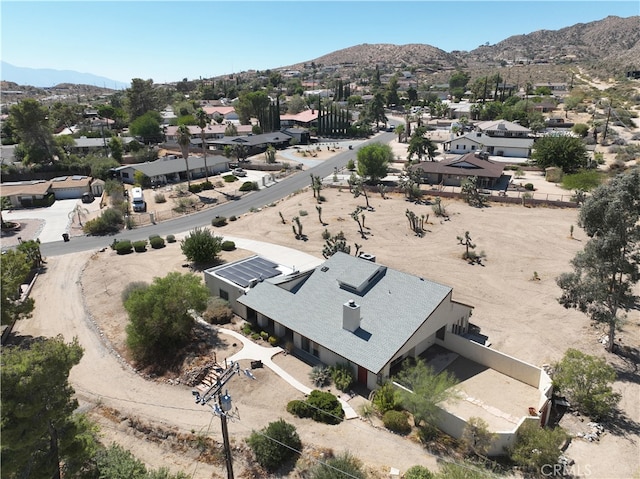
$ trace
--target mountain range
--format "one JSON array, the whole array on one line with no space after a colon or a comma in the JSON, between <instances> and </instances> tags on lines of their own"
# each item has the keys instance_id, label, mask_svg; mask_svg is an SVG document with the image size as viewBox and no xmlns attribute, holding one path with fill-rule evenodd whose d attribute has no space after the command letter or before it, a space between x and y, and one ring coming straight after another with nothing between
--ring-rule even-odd
<instances>
[{"instance_id":1,"label":"mountain range","mask_svg":"<svg viewBox=\"0 0 640 479\"><path fill-rule=\"evenodd\" d=\"M22 67L16 66L2 61L0 63L1 75L1 80L15 83L21 85L28 85L41 88L54 86L65 83L89 85L117 90L128 88L129 84L96 75L69 70L42 69Z\"/></svg>"},{"instance_id":2,"label":"mountain range","mask_svg":"<svg viewBox=\"0 0 640 479\"><path fill-rule=\"evenodd\" d=\"M609 16L601 20L587 23L581 23L558 30L541 30L526 34L512 36L493 45L481 45L472 51L456 51L448 52L427 44L394 45L390 44L362 44L339 50L305 62L285 67L289 69L303 69L313 63L317 65L335 65L354 68L372 68L376 65L397 68L416 68L426 72L446 72L455 69L481 70L511 63L549 64L553 65L575 63L592 68L596 73L611 76L630 70L640 70L640 16L626 17ZM91 85L104 88L117 89L129 88L128 84L87 73L65 70L41 69L17 67L2 61L1 66L0 80L37 87L51 87L62 83Z\"/></svg>"}]
</instances>

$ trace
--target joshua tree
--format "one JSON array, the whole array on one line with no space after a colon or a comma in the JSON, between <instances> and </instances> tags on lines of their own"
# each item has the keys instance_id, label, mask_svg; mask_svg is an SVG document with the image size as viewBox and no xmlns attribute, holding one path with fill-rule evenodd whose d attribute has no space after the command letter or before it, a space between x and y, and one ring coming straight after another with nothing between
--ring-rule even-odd
<instances>
[{"instance_id":1,"label":"joshua tree","mask_svg":"<svg viewBox=\"0 0 640 479\"><path fill-rule=\"evenodd\" d=\"M316 176L312 174L310 174L311 180L311 186L313 190L314 198L316 198L317 202L319 203L321 202L321 198L320 191L322 188L322 180L320 176Z\"/></svg>"},{"instance_id":2,"label":"joshua tree","mask_svg":"<svg viewBox=\"0 0 640 479\"><path fill-rule=\"evenodd\" d=\"M361 195L365 196L366 208L367 210L371 210L371 208L368 199L368 194L364 185L364 182L362 178L356 178L351 189L355 199Z\"/></svg>"},{"instance_id":3,"label":"joshua tree","mask_svg":"<svg viewBox=\"0 0 640 479\"><path fill-rule=\"evenodd\" d=\"M292 224L293 231L296 238L297 239L303 239L302 229L303 229L300 219L298 216L297 216L292 219L295 224ZM297 228L296 230L296 226L297 224Z\"/></svg>"},{"instance_id":4,"label":"joshua tree","mask_svg":"<svg viewBox=\"0 0 640 479\"><path fill-rule=\"evenodd\" d=\"M328 258L334 254L339 251L350 255L350 246L347 245L345 240L344 233L341 231L340 233L334 236L327 239L322 253L325 258Z\"/></svg>"},{"instance_id":5,"label":"joshua tree","mask_svg":"<svg viewBox=\"0 0 640 479\"><path fill-rule=\"evenodd\" d=\"M322 207L318 205L316 205L316 209L318 213L319 223L320 221L321 225L325 226L325 224L322 220L321 216L322 212Z\"/></svg>"},{"instance_id":6,"label":"joshua tree","mask_svg":"<svg viewBox=\"0 0 640 479\"><path fill-rule=\"evenodd\" d=\"M407 209L405 214L408 219L410 227L415 233L418 237L423 237L425 232L424 226L425 220L428 221L428 216L422 215L419 217L413 212Z\"/></svg>"},{"instance_id":7,"label":"joshua tree","mask_svg":"<svg viewBox=\"0 0 640 479\"><path fill-rule=\"evenodd\" d=\"M357 209L353 211L350 215L354 221L356 221L359 227L359 231L363 239L366 239L366 236L364 230L363 232L363 227L360 216L360 210L358 207Z\"/></svg>"},{"instance_id":8,"label":"joshua tree","mask_svg":"<svg viewBox=\"0 0 640 479\"><path fill-rule=\"evenodd\" d=\"M282 223L282 224L286 224L286 221L282 213L280 212L279 211L279 215L281 219Z\"/></svg>"},{"instance_id":9,"label":"joshua tree","mask_svg":"<svg viewBox=\"0 0 640 479\"><path fill-rule=\"evenodd\" d=\"M466 248L463 258L472 263L476 263L481 264L482 259L485 255L483 251L478 254L473 251L476 246L473 242L468 231L466 231L464 237L458 236L457 238L458 242Z\"/></svg>"},{"instance_id":10,"label":"joshua tree","mask_svg":"<svg viewBox=\"0 0 640 479\"><path fill-rule=\"evenodd\" d=\"M378 189L381 195L382 199L386 199L386 195L387 187L384 185L380 183L378 186Z\"/></svg>"},{"instance_id":11,"label":"joshua tree","mask_svg":"<svg viewBox=\"0 0 640 479\"><path fill-rule=\"evenodd\" d=\"M481 195L477 184L478 178L474 176L464 180L461 186L461 190L462 196L469 205L479 207L483 207L485 204L485 198Z\"/></svg>"},{"instance_id":12,"label":"joshua tree","mask_svg":"<svg viewBox=\"0 0 640 479\"><path fill-rule=\"evenodd\" d=\"M444 204L443 206L441 200L440 196L435 198L435 202L432 206L432 209L435 215L439 217L447 217L446 210Z\"/></svg>"}]
</instances>

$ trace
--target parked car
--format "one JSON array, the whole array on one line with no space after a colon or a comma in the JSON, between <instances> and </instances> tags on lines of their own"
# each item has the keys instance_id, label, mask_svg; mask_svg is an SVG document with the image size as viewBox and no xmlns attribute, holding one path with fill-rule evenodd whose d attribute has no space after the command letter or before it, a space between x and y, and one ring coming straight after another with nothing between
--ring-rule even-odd
<instances>
[{"instance_id":1,"label":"parked car","mask_svg":"<svg viewBox=\"0 0 640 479\"><path fill-rule=\"evenodd\" d=\"M247 175L246 171L241 168L237 168L232 170L232 174L238 177L246 177Z\"/></svg>"}]
</instances>

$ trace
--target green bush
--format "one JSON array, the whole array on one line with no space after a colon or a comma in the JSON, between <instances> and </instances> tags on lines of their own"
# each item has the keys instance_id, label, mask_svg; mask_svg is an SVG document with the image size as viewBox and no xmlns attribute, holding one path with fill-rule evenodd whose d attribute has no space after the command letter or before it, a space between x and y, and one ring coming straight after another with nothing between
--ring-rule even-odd
<instances>
[{"instance_id":1,"label":"green bush","mask_svg":"<svg viewBox=\"0 0 640 479\"><path fill-rule=\"evenodd\" d=\"M266 341L267 339L268 341L269 334L265 331L261 331L260 334L261 339Z\"/></svg>"},{"instance_id":2,"label":"green bush","mask_svg":"<svg viewBox=\"0 0 640 479\"><path fill-rule=\"evenodd\" d=\"M166 198L164 194L162 193L157 193L154 195L154 199L155 203L164 203L166 202Z\"/></svg>"},{"instance_id":3,"label":"green bush","mask_svg":"<svg viewBox=\"0 0 640 479\"><path fill-rule=\"evenodd\" d=\"M398 409L398 404L396 400L396 392L392 382L388 381L375 390L372 402L377 411L382 414L386 413L388 411Z\"/></svg>"},{"instance_id":4,"label":"green bush","mask_svg":"<svg viewBox=\"0 0 640 479\"><path fill-rule=\"evenodd\" d=\"M48 193L44 198L40 199L34 199L31 204L35 207L50 207L55 201L55 197L54 193Z\"/></svg>"},{"instance_id":5,"label":"green bush","mask_svg":"<svg viewBox=\"0 0 640 479\"><path fill-rule=\"evenodd\" d=\"M176 241L176 239L174 235L170 234L168 236L167 234L166 241L169 243L175 243Z\"/></svg>"},{"instance_id":6,"label":"green bush","mask_svg":"<svg viewBox=\"0 0 640 479\"><path fill-rule=\"evenodd\" d=\"M138 240L140 241L136 241L133 243L133 247L136 252L144 252L146 251L147 241L145 240Z\"/></svg>"},{"instance_id":7,"label":"green bush","mask_svg":"<svg viewBox=\"0 0 640 479\"><path fill-rule=\"evenodd\" d=\"M221 249L224 251L232 251L236 249L236 247L235 242L227 240L228 241L223 241L221 245Z\"/></svg>"},{"instance_id":8,"label":"green bush","mask_svg":"<svg viewBox=\"0 0 640 479\"><path fill-rule=\"evenodd\" d=\"M258 190L258 184L255 182L250 181L246 181L240 186L239 190L243 192L249 191Z\"/></svg>"},{"instance_id":9,"label":"green bush","mask_svg":"<svg viewBox=\"0 0 640 479\"><path fill-rule=\"evenodd\" d=\"M227 221L226 217L221 216L217 216L213 218L211 222L212 226L217 227L221 227L226 225Z\"/></svg>"},{"instance_id":10,"label":"green bush","mask_svg":"<svg viewBox=\"0 0 640 479\"><path fill-rule=\"evenodd\" d=\"M253 333L253 329L250 323L246 322L243 325L241 330L243 334L247 336Z\"/></svg>"},{"instance_id":11,"label":"green bush","mask_svg":"<svg viewBox=\"0 0 640 479\"><path fill-rule=\"evenodd\" d=\"M411 427L408 421L407 416L403 411L390 410L384 413L382 420L385 427L390 430L396 433L400 434L405 435L411 432Z\"/></svg>"},{"instance_id":12,"label":"green bush","mask_svg":"<svg viewBox=\"0 0 640 479\"><path fill-rule=\"evenodd\" d=\"M130 240L122 240L120 241L118 241L115 245L115 249L118 255L128 254L133 251L133 246Z\"/></svg>"},{"instance_id":13,"label":"green bush","mask_svg":"<svg viewBox=\"0 0 640 479\"><path fill-rule=\"evenodd\" d=\"M544 465L556 464L561 454L561 447L568 435L559 427L553 429L541 428L537 422L527 421L520 426L517 433L516 443L508 450L511 460L519 466L526 472L537 474L542 470Z\"/></svg>"},{"instance_id":14,"label":"green bush","mask_svg":"<svg viewBox=\"0 0 640 479\"><path fill-rule=\"evenodd\" d=\"M281 419L271 423L259 432L253 432L247 441L260 465L269 471L274 471L290 459L294 458L302 448L302 444L294 426Z\"/></svg>"},{"instance_id":15,"label":"green bush","mask_svg":"<svg viewBox=\"0 0 640 479\"><path fill-rule=\"evenodd\" d=\"M159 236L155 236L155 237L150 238L149 242L151 247L154 249L159 249L164 247L165 245L165 240Z\"/></svg>"},{"instance_id":16,"label":"green bush","mask_svg":"<svg viewBox=\"0 0 640 479\"><path fill-rule=\"evenodd\" d=\"M269 336L268 339L268 341L270 345L275 347L278 344L279 340L276 336Z\"/></svg>"},{"instance_id":17,"label":"green bush","mask_svg":"<svg viewBox=\"0 0 640 479\"><path fill-rule=\"evenodd\" d=\"M238 181L238 178L234 175L230 174L222 177L224 182L226 183L230 183L236 181Z\"/></svg>"},{"instance_id":18,"label":"green bush","mask_svg":"<svg viewBox=\"0 0 640 479\"><path fill-rule=\"evenodd\" d=\"M134 281L136 282L131 282L126 285L121 294L121 298L123 303L125 302L134 291L141 290L148 288L148 283L141 281Z\"/></svg>"},{"instance_id":19,"label":"green bush","mask_svg":"<svg viewBox=\"0 0 640 479\"><path fill-rule=\"evenodd\" d=\"M307 216L308 214L309 213L305 210L299 210L299 216Z\"/></svg>"},{"instance_id":20,"label":"green bush","mask_svg":"<svg viewBox=\"0 0 640 479\"><path fill-rule=\"evenodd\" d=\"M434 475L425 466L416 465L409 468L405 473L403 477L405 479L433 479Z\"/></svg>"},{"instance_id":21,"label":"green bush","mask_svg":"<svg viewBox=\"0 0 640 479\"><path fill-rule=\"evenodd\" d=\"M99 217L86 222L83 228L84 232L90 235L103 235L117 233L124 223L123 214L117 209L113 208L109 208L102 213Z\"/></svg>"},{"instance_id":22,"label":"green bush","mask_svg":"<svg viewBox=\"0 0 640 479\"><path fill-rule=\"evenodd\" d=\"M203 319L210 324L225 324L230 323L233 317L233 312L229 304L229 302L217 296L208 298L207 302L207 306L205 310L202 314Z\"/></svg>"},{"instance_id":23,"label":"green bush","mask_svg":"<svg viewBox=\"0 0 640 479\"><path fill-rule=\"evenodd\" d=\"M568 174L563 176L562 183L562 188L569 190L579 190L590 191L600 185L605 175L599 171L591 169L592 170L582 170L574 174Z\"/></svg>"},{"instance_id":24,"label":"green bush","mask_svg":"<svg viewBox=\"0 0 640 479\"><path fill-rule=\"evenodd\" d=\"M234 215L232 215L229 217L229 221L236 221L237 219L238 218Z\"/></svg>"},{"instance_id":25,"label":"green bush","mask_svg":"<svg viewBox=\"0 0 640 479\"><path fill-rule=\"evenodd\" d=\"M309 395L306 401L308 405L313 408L313 413L312 418L316 421L328 424L339 424L344 417L344 412L336 396L328 392L324 392L319 390L313 390Z\"/></svg>"},{"instance_id":26,"label":"green bush","mask_svg":"<svg viewBox=\"0 0 640 479\"><path fill-rule=\"evenodd\" d=\"M200 184L202 190L210 190L214 188L214 186L210 181L206 181Z\"/></svg>"},{"instance_id":27,"label":"green bush","mask_svg":"<svg viewBox=\"0 0 640 479\"><path fill-rule=\"evenodd\" d=\"M251 338L255 341L256 341L261 339L260 333L256 332L254 332L251 334Z\"/></svg>"},{"instance_id":28,"label":"green bush","mask_svg":"<svg viewBox=\"0 0 640 479\"><path fill-rule=\"evenodd\" d=\"M201 184L191 184L190 186L189 184L188 190L192 193L196 194L201 192L203 189Z\"/></svg>"},{"instance_id":29,"label":"green bush","mask_svg":"<svg viewBox=\"0 0 640 479\"><path fill-rule=\"evenodd\" d=\"M289 413L300 418L307 418L311 417L313 412L306 402L301 400L293 400L288 403L286 408Z\"/></svg>"},{"instance_id":30,"label":"green bush","mask_svg":"<svg viewBox=\"0 0 640 479\"><path fill-rule=\"evenodd\" d=\"M181 242L181 249L186 258L196 264L201 265L211 264L217 257L221 250L222 237L214 236L208 228L203 228L195 227Z\"/></svg>"},{"instance_id":31,"label":"green bush","mask_svg":"<svg viewBox=\"0 0 640 479\"><path fill-rule=\"evenodd\" d=\"M436 426L430 423L424 423L418 430L418 437L421 442L425 444L436 439L438 435L439 430Z\"/></svg>"},{"instance_id":32,"label":"green bush","mask_svg":"<svg viewBox=\"0 0 640 479\"><path fill-rule=\"evenodd\" d=\"M524 186L525 189L529 191L533 191L534 189L534 185L531 183L526 183Z\"/></svg>"},{"instance_id":33,"label":"green bush","mask_svg":"<svg viewBox=\"0 0 640 479\"><path fill-rule=\"evenodd\" d=\"M331 368L331 373L332 379L338 389L343 392L348 390L351 385L354 381L354 377L351 366L347 364L337 364Z\"/></svg>"}]
</instances>

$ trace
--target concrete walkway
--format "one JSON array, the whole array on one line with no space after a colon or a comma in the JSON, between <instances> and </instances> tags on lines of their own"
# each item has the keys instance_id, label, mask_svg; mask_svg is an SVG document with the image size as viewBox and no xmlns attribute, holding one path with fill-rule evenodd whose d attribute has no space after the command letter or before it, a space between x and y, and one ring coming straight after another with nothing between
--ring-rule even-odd
<instances>
[{"instance_id":1,"label":"concrete walkway","mask_svg":"<svg viewBox=\"0 0 640 479\"><path fill-rule=\"evenodd\" d=\"M266 366L292 386L307 396L312 390L300 382L284 370L279 366L273 362L272 357L285 351L280 347L264 347L257 344L236 331L231 330L224 328L219 328L218 332L229 335L242 342L243 346L242 350L226 359L229 361L250 360L260 360L264 366ZM345 419L353 419L358 417L357 413L347 402L340 398L338 398L345 413Z\"/></svg>"}]
</instances>

